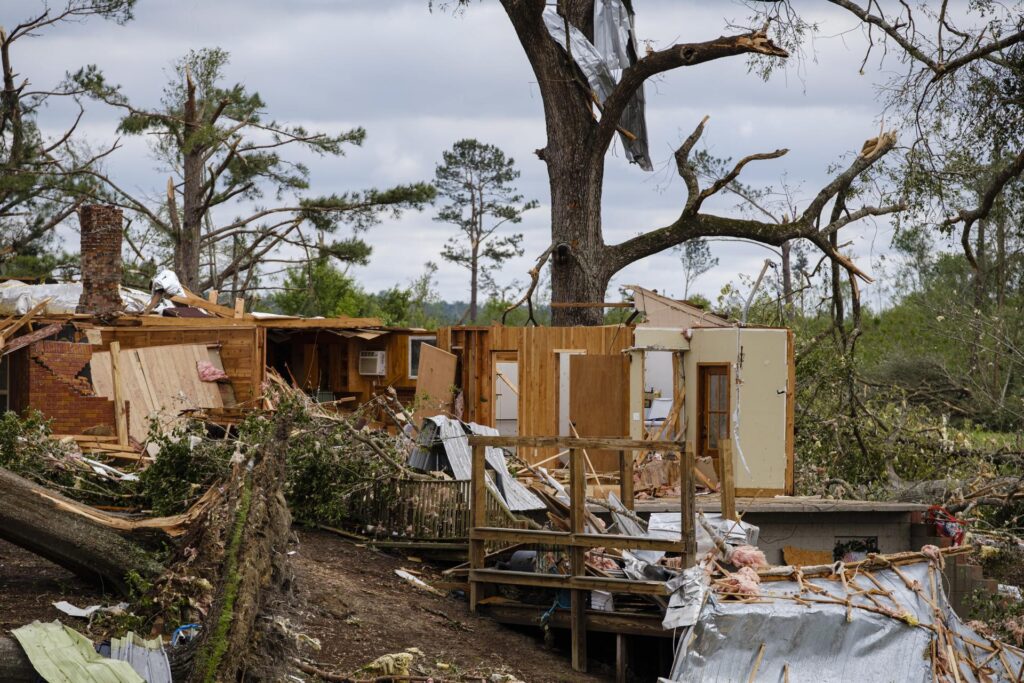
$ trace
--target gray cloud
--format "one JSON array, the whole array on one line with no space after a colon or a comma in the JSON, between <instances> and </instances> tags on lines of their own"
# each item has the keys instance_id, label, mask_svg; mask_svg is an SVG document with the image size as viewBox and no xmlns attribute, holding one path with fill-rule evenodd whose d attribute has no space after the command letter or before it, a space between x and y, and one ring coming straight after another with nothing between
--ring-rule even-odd
<instances>
[{"instance_id":1,"label":"gray cloud","mask_svg":"<svg viewBox=\"0 0 1024 683\"><path fill-rule=\"evenodd\" d=\"M547 170L532 153L544 144L542 105L530 69L512 30L496 2L480 2L460 16L427 10L427 0L170 1L142 0L135 20L124 27L96 20L61 27L20 46L16 56L21 73L40 85L51 84L80 65L95 63L134 100L150 106L158 102L168 64L190 49L219 45L233 54L227 76L261 92L273 117L331 132L360 124L368 129L368 143L341 159L304 159L313 171L314 192L324 192L429 179L442 150L460 137L475 137L499 145L516 158L522 170L521 190L543 204L519 226L526 236L527 256L509 264L506 276L523 278L534 256L548 244ZM737 58L674 72L648 85L649 126L655 164L667 165L675 146L706 113L711 116L704 143L713 154L735 157L786 146L792 151L783 159L750 166L744 177L749 183L770 184L784 176L810 194L827 179L827 168L877 132L880 105L874 95L879 76L857 74L866 42L848 15L808 1L803 9L822 29L806 59L765 83L749 72L745 60ZM647 175L626 163L618 149L609 157L604 206L606 240L613 242L674 219L681 207L683 190L670 165ZM449 229L432 221L430 210L379 226L368 235L375 248L373 264L354 271L367 287L376 290L415 276L426 260L436 260ZM705 40L727 32L726 20L741 19L747 12L739 3L666 0L637 0L638 34L658 47L677 40ZM162 183L142 139L127 139L108 163L109 171L127 186L158 189ZM732 243L713 245L722 267L699 281L697 289L712 295L740 272L755 273L767 252L762 247ZM634 281L681 294L676 256L664 253L628 268L615 281ZM83 127L96 145L115 139L116 113L93 104ZM846 232L858 254L885 248L888 242L877 226L865 225ZM40 8L35 0L6 0L0 8L0 23L10 25ZM459 268L442 263L440 283L444 297L465 296L465 278ZM68 108L55 106L44 114L44 123L54 129L67 119ZM719 201L708 206L722 212L733 211L730 201Z\"/></svg>"}]
</instances>

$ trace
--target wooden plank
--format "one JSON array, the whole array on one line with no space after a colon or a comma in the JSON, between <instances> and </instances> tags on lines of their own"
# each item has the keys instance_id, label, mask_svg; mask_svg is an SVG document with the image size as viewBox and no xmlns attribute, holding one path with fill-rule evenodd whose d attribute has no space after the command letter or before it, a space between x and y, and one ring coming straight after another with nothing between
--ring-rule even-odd
<instances>
[{"instance_id":1,"label":"wooden plank","mask_svg":"<svg viewBox=\"0 0 1024 683\"><path fill-rule=\"evenodd\" d=\"M471 569L469 575L471 586L475 583L482 584L486 583L529 586L544 588L590 590L602 590L608 592L635 595L652 595L663 596L671 594L664 582L596 577L574 577L567 575L545 574L488 569Z\"/></svg>"},{"instance_id":2,"label":"wooden plank","mask_svg":"<svg viewBox=\"0 0 1024 683\"><path fill-rule=\"evenodd\" d=\"M110 344L110 362L113 391L115 430L120 446L127 447L129 442L129 433L124 402L124 391L120 369L120 343L115 341Z\"/></svg>"},{"instance_id":3,"label":"wooden plank","mask_svg":"<svg viewBox=\"0 0 1024 683\"><path fill-rule=\"evenodd\" d=\"M471 477L472 483L470 507L472 522L471 529L486 526L486 485L485 460L486 448L482 445L474 445L472 451L472 460ZM469 545L469 557L470 571L482 571L484 566L486 551L483 541L471 539ZM470 587L470 610L475 612L480 598L480 587L474 583Z\"/></svg>"},{"instance_id":4,"label":"wooden plank","mask_svg":"<svg viewBox=\"0 0 1024 683\"><path fill-rule=\"evenodd\" d=\"M684 555L684 566L688 568L696 565L697 555L695 519L696 516L694 474L696 467L695 456L691 448L687 447L679 462L681 529L682 554Z\"/></svg>"},{"instance_id":5,"label":"wooden plank","mask_svg":"<svg viewBox=\"0 0 1024 683\"><path fill-rule=\"evenodd\" d=\"M22 348L37 341L45 339L58 333L63 328L63 324L59 323L53 323L33 332L15 338L10 343L2 346L2 352L0 352L0 356L6 355ZM4 342L3 337L0 337L0 345Z\"/></svg>"},{"instance_id":6,"label":"wooden plank","mask_svg":"<svg viewBox=\"0 0 1024 683\"><path fill-rule=\"evenodd\" d=\"M545 545L559 547L577 547L587 549L598 547L608 547L629 550L651 550L671 552L684 552L684 546L680 541L658 538L638 537L614 534L596 534L563 532L492 527L478 527L470 530L470 539L483 541Z\"/></svg>"},{"instance_id":7,"label":"wooden plank","mask_svg":"<svg viewBox=\"0 0 1024 683\"><path fill-rule=\"evenodd\" d=\"M632 439L624 438L601 438L597 437L581 438L554 436L495 436L469 435L470 445L477 444L494 447L513 448L521 446L525 447L568 448L604 448L617 450L622 449L628 450L681 452L686 447L682 442L672 441Z\"/></svg>"},{"instance_id":8,"label":"wooden plank","mask_svg":"<svg viewBox=\"0 0 1024 683\"><path fill-rule=\"evenodd\" d=\"M422 343L420 347L420 354L414 401L416 408L414 416L418 426L425 417L451 413L451 405L453 397L452 390L456 382L457 356L427 343Z\"/></svg>"},{"instance_id":9,"label":"wooden plank","mask_svg":"<svg viewBox=\"0 0 1024 683\"><path fill-rule=\"evenodd\" d=\"M571 590L570 603L571 637L572 666L575 671L582 672L587 672L587 653L586 610L589 592L577 589Z\"/></svg>"},{"instance_id":10,"label":"wooden plank","mask_svg":"<svg viewBox=\"0 0 1024 683\"><path fill-rule=\"evenodd\" d=\"M721 490L722 516L726 519L737 521L735 501L735 491L734 467L731 437L721 442L720 469L722 475L720 485Z\"/></svg>"},{"instance_id":11,"label":"wooden plank","mask_svg":"<svg viewBox=\"0 0 1024 683\"><path fill-rule=\"evenodd\" d=\"M212 304L218 304L219 291L216 289L211 289L208 293L207 301Z\"/></svg>"},{"instance_id":12,"label":"wooden plank","mask_svg":"<svg viewBox=\"0 0 1024 683\"><path fill-rule=\"evenodd\" d=\"M38 303L14 323L5 329L0 336L0 348L4 345L7 339L11 338L13 334L45 308L48 303L50 302L51 298L46 298Z\"/></svg>"},{"instance_id":13,"label":"wooden plank","mask_svg":"<svg viewBox=\"0 0 1024 683\"><path fill-rule=\"evenodd\" d=\"M245 313L244 308L244 298L235 298L234 304L233 317L236 319L240 319L244 317Z\"/></svg>"},{"instance_id":14,"label":"wooden plank","mask_svg":"<svg viewBox=\"0 0 1024 683\"><path fill-rule=\"evenodd\" d=\"M618 634L624 634L665 639L669 639L676 635L675 630L664 630L661 624L661 615L588 610L586 616L586 627L588 631ZM481 612L501 623L533 626L537 625L546 608L516 603L510 604L493 604L481 605ZM549 616L549 623L551 627L564 629L569 627L569 613L557 610Z\"/></svg>"},{"instance_id":15,"label":"wooden plank","mask_svg":"<svg viewBox=\"0 0 1024 683\"><path fill-rule=\"evenodd\" d=\"M550 308L634 308L633 302L550 302Z\"/></svg>"}]
</instances>

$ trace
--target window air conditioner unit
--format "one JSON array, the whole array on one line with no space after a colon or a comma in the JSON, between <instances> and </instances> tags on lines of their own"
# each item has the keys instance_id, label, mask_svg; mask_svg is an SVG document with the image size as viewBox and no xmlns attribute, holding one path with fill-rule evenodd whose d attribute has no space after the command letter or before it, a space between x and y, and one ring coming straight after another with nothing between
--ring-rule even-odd
<instances>
[{"instance_id":1,"label":"window air conditioner unit","mask_svg":"<svg viewBox=\"0 0 1024 683\"><path fill-rule=\"evenodd\" d=\"M382 350L376 350L374 351L360 351L358 370L359 374L365 376L385 376L385 370L386 352Z\"/></svg>"}]
</instances>

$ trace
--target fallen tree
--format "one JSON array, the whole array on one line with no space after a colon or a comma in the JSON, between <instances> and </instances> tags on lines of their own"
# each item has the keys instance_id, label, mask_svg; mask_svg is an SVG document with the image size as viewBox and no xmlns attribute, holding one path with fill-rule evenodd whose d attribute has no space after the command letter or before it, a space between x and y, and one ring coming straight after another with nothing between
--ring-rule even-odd
<instances>
[{"instance_id":1,"label":"fallen tree","mask_svg":"<svg viewBox=\"0 0 1024 683\"><path fill-rule=\"evenodd\" d=\"M90 581L97 581L123 594L128 595L128 584L125 577L130 573L152 580L165 569L152 555L117 532L94 520L73 511L84 506L8 471L0 469L0 538L24 548L61 566Z\"/></svg>"}]
</instances>

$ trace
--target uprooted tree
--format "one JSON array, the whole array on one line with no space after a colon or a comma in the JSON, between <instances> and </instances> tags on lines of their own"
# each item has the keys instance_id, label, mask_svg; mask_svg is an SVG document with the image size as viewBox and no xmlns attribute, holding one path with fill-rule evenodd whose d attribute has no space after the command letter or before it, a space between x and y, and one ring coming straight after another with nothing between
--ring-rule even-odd
<instances>
[{"instance_id":1,"label":"uprooted tree","mask_svg":"<svg viewBox=\"0 0 1024 683\"><path fill-rule=\"evenodd\" d=\"M896 134L883 132L866 143L858 156L819 190L801 211L780 223L716 215L701 209L705 201L736 179L747 163L783 157L785 149L752 154L739 160L725 175L702 187L690 157L704 129L706 117L675 152L676 166L686 188L686 198L678 218L667 226L645 230L619 244L604 243L601 210L606 155L617 133L627 140L627 157L649 168L650 159L630 147L644 132L630 129L624 116L640 97L647 79L675 70L743 54L770 63L787 58L809 29L788 0L752 3L751 29L701 42L680 43L640 56L632 39L626 47L628 67L620 62L618 78L602 93L596 92L577 63L579 35L592 44L595 39L595 6L601 4L610 13L632 14L627 0L500 0L535 74L544 107L547 141L536 153L547 165L551 195L552 242L537 264L552 258L552 302L602 302L611 277L629 264L692 239L711 237L741 238L778 246L795 239L807 239L850 274L868 279L839 249L838 231L860 219L900 212L908 207L901 198L847 208L862 176L896 148ZM878 2L862 6L848 0L829 1L860 21L867 30L871 46L883 42L892 47L907 68L899 84L902 97L911 103L931 96L938 88L935 83L954 81L964 66L981 61L998 64L1002 52L1022 41L1019 14L973 8L979 21L967 30L952 20L943 2L940 10L897 8L895 17L887 17ZM983 216L992 205L988 197L1001 191L1007 176L1018 175L1024 165L1024 156L1014 152L1003 173L995 173L977 208L957 208L950 220L970 223ZM555 309L554 324L599 324L602 320L600 308L569 308ZM469 0L439 4L469 6ZM827 210L840 197L840 210ZM919 141L928 134L918 129Z\"/></svg>"}]
</instances>

